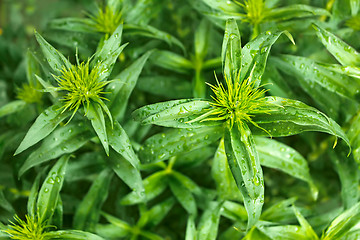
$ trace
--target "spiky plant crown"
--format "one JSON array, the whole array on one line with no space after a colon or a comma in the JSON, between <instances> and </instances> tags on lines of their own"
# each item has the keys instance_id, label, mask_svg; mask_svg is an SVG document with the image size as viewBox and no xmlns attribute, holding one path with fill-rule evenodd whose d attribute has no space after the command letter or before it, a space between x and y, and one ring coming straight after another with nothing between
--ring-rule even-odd
<instances>
[{"instance_id":1,"label":"spiky plant crown","mask_svg":"<svg viewBox=\"0 0 360 240\"><path fill-rule=\"evenodd\" d=\"M360 15L355 15L357 16L354 16L346 21L346 25L356 31L360 31Z\"/></svg>"},{"instance_id":2,"label":"spiky plant crown","mask_svg":"<svg viewBox=\"0 0 360 240\"><path fill-rule=\"evenodd\" d=\"M261 23L263 20L266 9L265 4L263 0L244 0L244 2L242 3L238 1L234 1L243 8L246 14L245 17L246 18L242 21L248 22L253 25L257 25Z\"/></svg>"},{"instance_id":3,"label":"spiky plant crown","mask_svg":"<svg viewBox=\"0 0 360 240\"><path fill-rule=\"evenodd\" d=\"M40 103L43 94L40 90L39 92L39 86L31 83L27 84L23 84L21 88L17 89L17 98L24 101L28 103Z\"/></svg>"},{"instance_id":4,"label":"spiky plant crown","mask_svg":"<svg viewBox=\"0 0 360 240\"><path fill-rule=\"evenodd\" d=\"M258 114L265 113L269 114L270 112L267 107L271 104L265 98L265 94L266 90L256 87L251 75L246 79L241 82L240 79L240 73L238 73L236 77L235 82L224 74L225 82L226 87L216 79L217 85L208 84L215 95L210 97L212 97L214 101L209 104L213 107L208 109L206 113L194 120L209 121L226 121L230 129L236 124L241 127L246 123L251 123L255 126L261 129L252 119L254 114Z\"/></svg>"},{"instance_id":5,"label":"spiky plant crown","mask_svg":"<svg viewBox=\"0 0 360 240\"><path fill-rule=\"evenodd\" d=\"M102 80L101 76L103 72L103 70L100 63L91 68L90 68L89 60L77 65L71 65L71 68L67 68L63 66L60 77L53 75L58 84L57 90L66 92L62 99L61 99L64 103L62 112L69 110L73 110L73 113L70 119L71 119L82 104L87 110L91 101L93 101L102 104L102 100L107 100L102 95L107 93L103 91L106 85L112 81Z\"/></svg>"},{"instance_id":6,"label":"spiky plant crown","mask_svg":"<svg viewBox=\"0 0 360 240\"><path fill-rule=\"evenodd\" d=\"M96 15L89 14L89 16L93 22L93 25L97 30L98 31L103 33L112 34L116 29L122 21L122 13L121 11L117 11L108 6L104 6L106 7L99 7Z\"/></svg>"},{"instance_id":7,"label":"spiky plant crown","mask_svg":"<svg viewBox=\"0 0 360 240\"><path fill-rule=\"evenodd\" d=\"M26 220L25 221L21 219L17 216L14 217L15 221L15 223L11 221L10 222L9 229L5 230L1 230L6 233L10 236L11 239L24 240L47 240L51 239L49 235L46 231L46 229L51 227L53 226L48 225L44 222L39 221L37 217L32 217L28 215L25 216Z\"/></svg>"}]
</instances>

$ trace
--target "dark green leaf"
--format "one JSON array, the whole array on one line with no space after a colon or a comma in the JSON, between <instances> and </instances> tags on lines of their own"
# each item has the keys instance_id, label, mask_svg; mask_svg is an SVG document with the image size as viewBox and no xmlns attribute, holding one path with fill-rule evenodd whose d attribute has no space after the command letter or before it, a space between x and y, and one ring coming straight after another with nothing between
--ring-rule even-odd
<instances>
[{"instance_id":1,"label":"dark green leaf","mask_svg":"<svg viewBox=\"0 0 360 240\"><path fill-rule=\"evenodd\" d=\"M195 200L193 196L189 190L184 186L182 182L178 181L178 179L174 178L170 178L169 181L169 185L171 190L181 205L188 213L188 214L196 216L197 214L197 208Z\"/></svg>"},{"instance_id":2,"label":"dark green leaf","mask_svg":"<svg viewBox=\"0 0 360 240\"><path fill-rule=\"evenodd\" d=\"M67 111L62 114L60 110L61 106L59 105L53 105L42 112L38 117L34 123L30 128L25 137L16 151L15 156L28 148L32 146L47 136L55 129L57 125L70 115L72 113Z\"/></svg>"},{"instance_id":3,"label":"dark green leaf","mask_svg":"<svg viewBox=\"0 0 360 240\"><path fill-rule=\"evenodd\" d=\"M198 240L215 240L217 235L219 225L220 215L220 210L222 206L222 204L217 202L211 202L202 215L198 226Z\"/></svg>"},{"instance_id":4,"label":"dark green leaf","mask_svg":"<svg viewBox=\"0 0 360 240\"><path fill-rule=\"evenodd\" d=\"M151 54L153 52L147 52L119 74L114 79L106 88L108 93L107 97L109 100L110 104L109 108L115 119L122 119L126 109L127 103L131 93L136 85L138 78L142 70L145 63Z\"/></svg>"},{"instance_id":5,"label":"dark green leaf","mask_svg":"<svg viewBox=\"0 0 360 240\"><path fill-rule=\"evenodd\" d=\"M17 112L22 111L22 109L26 106L26 102L22 100L14 100L16 101L12 101L6 104L1 107L0 108L0 118L4 116L12 114Z\"/></svg>"},{"instance_id":6,"label":"dark green leaf","mask_svg":"<svg viewBox=\"0 0 360 240\"><path fill-rule=\"evenodd\" d=\"M92 240L103 240L105 239L92 233L76 230L62 230L58 231L53 231L47 234L52 239L74 240L85 240L83 239Z\"/></svg>"},{"instance_id":7,"label":"dark green leaf","mask_svg":"<svg viewBox=\"0 0 360 240\"><path fill-rule=\"evenodd\" d=\"M56 74L60 74L60 70L64 67L68 69L72 68L71 67L71 63L63 56L63 54L58 51L45 40L39 33L35 32L35 36L46 59L48 63L52 69Z\"/></svg>"},{"instance_id":8,"label":"dark green leaf","mask_svg":"<svg viewBox=\"0 0 360 240\"><path fill-rule=\"evenodd\" d=\"M224 74L224 76L228 79L236 80L239 72L242 67L241 64L242 59L241 56L241 38L239 30L236 21L233 19L228 19L226 22L225 32L223 41L222 46L222 51L221 55Z\"/></svg>"},{"instance_id":9,"label":"dark green leaf","mask_svg":"<svg viewBox=\"0 0 360 240\"><path fill-rule=\"evenodd\" d=\"M139 152L139 157L142 162L147 163L162 161L176 155L180 153L186 152L200 148L210 144L216 141L222 136L223 132L223 128L218 126L212 127L207 127L191 129L177 129L168 131L164 133L157 134L151 137L146 140L143 148Z\"/></svg>"},{"instance_id":10,"label":"dark green leaf","mask_svg":"<svg viewBox=\"0 0 360 240\"><path fill-rule=\"evenodd\" d=\"M81 123L74 122L60 128L56 130L44 140L41 146L36 150L31 153L22 166L19 171L19 176L21 176L29 169L44 162L54 159L62 155L67 153L71 153L78 149L82 146L89 141L92 136L91 132Z\"/></svg>"},{"instance_id":11,"label":"dark green leaf","mask_svg":"<svg viewBox=\"0 0 360 240\"><path fill-rule=\"evenodd\" d=\"M228 161L232 174L243 197L245 207L248 213L248 229L255 225L260 217L263 203L264 203L264 185L263 174L258 155L258 153L255 148L255 143L251 132L247 125L243 124L242 126L235 126L230 130L226 131L224 142L226 155L227 155Z\"/></svg>"},{"instance_id":12,"label":"dark green leaf","mask_svg":"<svg viewBox=\"0 0 360 240\"><path fill-rule=\"evenodd\" d=\"M270 114L264 114L256 115L253 119L260 127L267 130L273 137L284 136L288 136L300 133L306 131L317 131L331 134L342 139L350 146L349 140L339 125L334 121L316 109L305 104L299 101L278 97L266 97L268 102L272 104L269 106ZM267 133L258 128L253 128L254 134L267 135Z\"/></svg>"},{"instance_id":13,"label":"dark green leaf","mask_svg":"<svg viewBox=\"0 0 360 240\"><path fill-rule=\"evenodd\" d=\"M54 212L57 205L57 202L59 198L59 194L62 187L65 175L67 163L71 155L65 155L59 159L49 172L49 173L41 187L38 195L37 206L37 211L40 221L46 221L50 220Z\"/></svg>"},{"instance_id":14,"label":"dark green leaf","mask_svg":"<svg viewBox=\"0 0 360 240\"><path fill-rule=\"evenodd\" d=\"M103 204L107 197L110 183L113 175L111 173L109 169L105 169L100 173L91 186L89 190L78 207L75 213L73 223L74 228L81 230L88 230L93 231L100 218L100 212Z\"/></svg>"},{"instance_id":15,"label":"dark green leaf","mask_svg":"<svg viewBox=\"0 0 360 240\"><path fill-rule=\"evenodd\" d=\"M323 44L327 49L342 65L347 66L345 65L356 66L360 66L360 54L353 48L338 37L322 28L320 26L313 24L314 27L318 36L322 42Z\"/></svg>"},{"instance_id":16,"label":"dark green leaf","mask_svg":"<svg viewBox=\"0 0 360 240\"><path fill-rule=\"evenodd\" d=\"M274 168L284 172L292 176L300 179L308 183L312 192L312 195L315 201L317 199L318 191L317 187L314 184L309 172L309 168L307 162L297 151L290 147L286 145L275 140L261 137L255 137L256 148L259 153L260 161L262 166L265 166L270 168Z\"/></svg>"}]
</instances>

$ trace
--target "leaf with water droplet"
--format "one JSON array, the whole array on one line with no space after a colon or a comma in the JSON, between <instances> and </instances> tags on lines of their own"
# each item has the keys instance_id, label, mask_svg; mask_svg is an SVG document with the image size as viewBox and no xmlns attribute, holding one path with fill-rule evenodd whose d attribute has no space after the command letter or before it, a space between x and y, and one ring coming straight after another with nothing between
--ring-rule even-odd
<instances>
[{"instance_id":1,"label":"leaf with water droplet","mask_svg":"<svg viewBox=\"0 0 360 240\"><path fill-rule=\"evenodd\" d=\"M42 185L38 195L37 204L37 213L41 221L48 221L52 216L57 203L59 197L59 193L62 187L63 181L65 174L67 163L71 155L65 155L59 159L49 172L47 177ZM55 176L60 178L60 181L54 181L54 176Z\"/></svg>"}]
</instances>

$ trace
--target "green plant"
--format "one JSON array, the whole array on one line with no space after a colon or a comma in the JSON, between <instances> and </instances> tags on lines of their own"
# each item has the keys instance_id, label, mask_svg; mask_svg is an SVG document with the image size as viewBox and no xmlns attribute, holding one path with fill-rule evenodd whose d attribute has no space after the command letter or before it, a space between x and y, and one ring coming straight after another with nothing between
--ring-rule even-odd
<instances>
[{"instance_id":1,"label":"green plant","mask_svg":"<svg viewBox=\"0 0 360 240\"><path fill-rule=\"evenodd\" d=\"M203 240L228 239L262 240L295 239L354 240L360 237L359 218L360 110L360 66L358 21L360 1L266 0L210 0L188 1L154 0L79 0L75 1L13 0L0 3L0 239L108 239L155 240L168 239Z\"/></svg>"}]
</instances>

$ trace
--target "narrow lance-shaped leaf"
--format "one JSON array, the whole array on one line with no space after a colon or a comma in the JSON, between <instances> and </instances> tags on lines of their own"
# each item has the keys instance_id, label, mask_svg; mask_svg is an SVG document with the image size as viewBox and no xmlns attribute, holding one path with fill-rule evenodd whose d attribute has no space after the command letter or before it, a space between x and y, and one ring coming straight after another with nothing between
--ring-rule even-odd
<instances>
[{"instance_id":1,"label":"narrow lance-shaped leaf","mask_svg":"<svg viewBox=\"0 0 360 240\"><path fill-rule=\"evenodd\" d=\"M27 212L30 217L35 218L36 216L35 214L37 209L36 208L36 202L38 195L39 186L40 182L41 174L38 174L32 186L28 200L27 207Z\"/></svg>"},{"instance_id":2,"label":"narrow lance-shaped leaf","mask_svg":"<svg viewBox=\"0 0 360 240\"><path fill-rule=\"evenodd\" d=\"M201 217L198 227L198 234L197 239L200 240L214 240L217 238L217 234L219 225L220 215L220 211L222 207L222 203L216 202L210 202L208 207L206 209Z\"/></svg>"},{"instance_id":3,"label":"narrow lance-shaped leaf","mask_svg":"<svg viewBox=\"0 0 360 240\"><path fill-rule=\"evenodd\" d=\"M272 33L271 31L267 31L260 34L253 40L247 43L243 48L241 52L242 66L241 64L240 81L241 81L250 76L250 73L255 81L254 87L258 87L261 81L261 77L265 70L266 63L270 50L272 46L280 36L284 33L290 40L294 44L295 44L293 39L289 32L285 31L278 32Z\"/></svg>"},{"instance_id":4,"label":"narrow lance-shaped leaf","mask_svg":"<svg viewBox=\"0 0 360 240\"><path fill-rule=\"evenodd\" d=\"M145 190L143 184L141 176L139 169L135 166L128 160L123 157L117 153L113 151L110 151L110 155L109 156L106 160L110 166L119 178L123 180L133 191L132 193L138 201L142 202L145 201L145 193L144 195Z\"/></svg>"},{"instance_id":5,"label":"narrow lance-shaped leaf","mask_svg":"<svg viewBox=\"0 0 360 240\"><path fill-rule=\"evenodd\" d=\"M303 4L295 4L291 5L279 8L275 8L270 10L266 13L265 18L268 21L284 21L295 18L302 18L314 16L329 16L330 14L328 11L322 8L319 8Z\"/></svg>"},{"instance_id":6,"label":"narrow lance-shaped leaf","mask_svg":"<svg viewBox=\"0 0 360 240\"><path fill-rule=\"evenodd\" d=\"M109 169L105 169L100 173L91 186L88 192L83 199L79 206L78 206L74 216L74 223L73 221L74 228L81 230L88 230L93 231L100 218L100 211L103 204L107 197L110 183L113 175L111 173Z\"/></svg>"},{"instance_id":7,"label":"narrow lance-shaped leaf","mask_svg":"<svg viewBox=\"0 0 360 240\"><path fill-rule=\"evenodd\" d=\"M306 131L315 131L324 132L339 137L345 141L348 146L350 146L348 138L339 125L334 121L318 110L299 101L278 97L266 97L267 101L272 104L268 106L269 110L269 114L259 114L254 116L252 120L258 124L262 128L268 131L267 133L257 127L251 128L255 135L266 135L270 134L275 137L294 135Z\"/></svg>"},{"instance_id":8,"label":"narrow lance-shaped leaf","mask_svg":"<svg viewBox=\"0 0 360 240\"><path fill-rule=\"evenodd\" d=\"M145 191L146 198L145 200L148 201L152 200L154 198L159 195L165 190L168 185L167 178L167 172L165 171L161 171L155 173L144 179L143 184ZM135 192L131 192L122 199L121 203L125 205L129 205L138 204L136 203L144 202L144 200L143 196L142 196Z\"/></svg>"},{"instance_id":9,"label":"narrow lance-shaped leaf","mask_svg":"<svg viewBox=\"0 0 360 240\"><path fill-rule=\"evenodd\" d=\"M351 228L360 222L360 202L358 202L358 203L338 216L338 217L334 219L330 225L321 239L324 240L340 239L344 234L348 232Z\"/></svg>"},{"instance_id":10,"label":"narrow lance-shaped leaf","mask_svg":"<svg viewBox=\"0 0 360 240\"><path fill-rule=\"evenodd\" d=\"M226 21L225 33L222 46L222 51L221 55L223 67L224 75L229 79L237 79L237 75L242 66L241 65L242 58L241 57L241 38L239 30L236 22L233 18Z\"/></svg>"},{"instance_id":11,"label":"narrow lance-shaped leaf","mask_svg":"<svg viewBox=\"0 0 360 240\"><path fill-rule=\"evenodd\" d=\"M235 125L232 129L226 131L224 140L225 146L225 150L227 155L230 168L237 185L241 192L244 199L244 204L248 214L248 229L255 225L261 214L262 207L264 200L264 186L263 173L260 164L258 153L255 147L255 143L251 132L247 125L244 123L240 126Z\"/></svg>"},{"instance_id":12,"label":"narrow lance-shaped leaf","mask_svg":"<svg viewBox=\"0 0 360 240\"><path fill-rule=\"evenodd\" d=\"M341 195L343 203L345 209L348 209L357 203L359 198L359 182L358 165L352 155L347 157L347 153L345 144L340 144L340 149L334 153L330 153L329 156L333 163L334 167L338 174L340 179L341 185Z\"/></svg>"},{"instance_id":13,"label":"narrow lance-shaped leaf","mask_svg":"<svg viewBox=\"0 0 360 240\"><path fill-rule=\"evenodd\" d=\"M301 226L303 232L306 237L306 239L312 240L316 240L319 239L319 238L311 226L300 212L294 205L293 208L296 217Z\"/></svg>"},{"instance_id":14,"label":"narrow lance-shaped leaf","mask_svg":"<svg viewBox=\"0 0 360 240\"><path fill-rule=\"evenodd\" d=\"M19 171L19 176L21 176L29 169L35 166L55 158L59 157L64 154L73 152L78 149L91 139L93 135L83 123L79 123L74 122L60 128L56 130L50 135L46 138L39 148L32 152L21 167Z\"/></svg>"},{"instance_id":15,"label":"narrow lance-shaped leaf","mask_svg":"<svg viewBox=\"0 0 360 240\"><path fill-rule=\"evenodd\" d=\"M96 53L91 63L93 67L96 63L101 63L102 69L102 73L101 73L99 81L103 79L105 79L109 76L116 61L116 60L122 51L126 46L127 44L122 45L120 46L123 27L121 23L107 41L106 39L104 43L104 44L100 50Z\"/></svg>"},{"instance_id":16,"label":"narrow lance-shaped leaf","mask_svg":"<svg viewBox=\"0 0 360 240\"><path fill-rule=\"evenodd\" d=\"M181 183L183 182L178 181L178 179L171 177L169 180L169 185L172 192L179 202L182 207L188 212L188 214L196 216L197 214L197 208L195 200L193 196L189 190Z\"/></svg>"},{"instance_id":17,"label":"narrow lance-shaped leaf","mask_svg":"<svg viewBox=\"0 0 360 240\"><path fill-rule=\"evenodd\" d=\"M197 233L194 220L194 216L189 216L188 218L186 230L186 235L185 240L197 240Z\"/></svg>"},{"instance_id":18,"label":"narrow lance-shaped leaf","mask_svg":"<svg viewBox=\"0 0 360 240\"><path fill-rule=\"evenodd\" d=\"M39 218L41 222L50 220L53 214L56 207L59 196L60 191L62 187L65 175L67 163L71 155L65 155L59 159L49 172L49 173L42 186L40 190L38 195L37 206L37 211Z\"/></svg>"},{"instance_id":19,"label":"narrow lance-shaped leaf","mask_svg":"<svg viewBox=\"0 0 360 240\"><path fill-rule=\"evenodd\" d=\"M107 155L109 155L109 146L106 128L104 115L101 106L97 103L90 102L87 109L86 110L86 115L89 120L90 120L93 127L99 139L102 144Z\"/></svg>"},{"instance_id":20,"label":"narrow lance-shaped leaf","mask_svg":"<svg viewBox=\"0 0 360 240\"><path fill-rule=\"evenodd\" d=\"M58 230L60 231L55 231L49 232L47 236L48 236L52 239L58 239L77 240L85 240L83 239L92 240L103 240L105 239L101 237L92 233L88 232L81 231L77 230Z\"/></svg>"},{"instance_id":21,"label":"narrow lance-shaped leaf","mask_svg":"<svg viewBox=\"0 0 360 240\"><path fill-rule=\"evenodd\" d=\"M224 144L224 140L222 139L215 154L213 161L212 168L212 176L216 183L217 191L221 199L230 200L241 200L241 194L239 190L236 185L234 178L230 170L226 155Z\"/></svg>"},{"instance_id":22,"label":"narrow lance-shaped leaf","mask_svg":"<svg viewBox=\"0 0 360 240\"><path fill-rule=\"evenodd\" d=\"M107 86L106 91L110 93L106 95L109 100L110 104L109 108L115 119L122 119L125 113L125 111L129 97L134 88L136 84L143 67L148 59L152 52L151 51L146 53L115 77L113 81Z\"/></svg>"},{"instance_id":23,"label":"narrow lance-shaped leaf","mask_svg":"<svg viewBox=\"0 0 360 240\"><path fill-rule=\"evenodd\" d=\"M61 122L66 118L70 116L71 112L66 111L62 114L60 110L61 106L59 103L48 108L41 113L30 128L22 142L20 144L15 153L15 156L40 141L51 133L57 126Z\"/></svg>"},{"instance_id":24,"label":"narrow lance-shaped leaf","mask_svg":"<svg viewBox=\"0 0 360 240\"><path fill-rule=\"evenodd\" d=\"M60 71L64 65L67 69L70 69L71 65L71 63L58 51L45 40L39 33L35 32L35 36L47 61L52 69L56 74L60 74Z\"/></svg>"},{"instance_id":25,"label":"narrow lance-shaped leaf","mask_svg":"<svg viewBox=\"0 0 360 240\"><path fill-rule=\"evenodd\" d=\"M203 147L212 143L219 139L223 133L223 126L214 126L212 127L207 127L191 129L176 129L168 131L164 133L157 134L153 136L146 140L143 148L139 152L139 157L142 162L147 163L162 161L176 155L180 153L186 152Z\"/></svg>"},{"instance_id":26,"label":"narrow lance-shaped leaf","mask_svg":"<svg viewBox=\"0 0 360 240\"><path fill-rule=\"evenodd\" d=\"M342 65L347 66L345 65L356 66L360 66L360 55L354 48L347 44L342 40L340 38L329 32L317 25L313 24L314 29L315 28L317 35L320 39L323 44L327 49Z\"/></svg>"},{"instance_id":27,"label":"narrow lance-shaped leaf","mask_svg":"<svg viewBox=\"0 0 360 240\"><path fill-rule=\"evenodd\" d=\"M170 127L183 128L195 128L214 125L218 125L220 122L210 121L200 121L206 118L207 114L204 110L210 108L210 102L201 100L189 100L185 99L183 100L176 100L162 103L158 103L145 106L133 112L133 116L136 120L141 121L142 124L154 124L162 126Z\"/></svg>"},{"instance_id":28,"label":"narrow lance-shaped leaf","mask_svg":"<svg viewBox=\"0 0 360 240\"><path fill-rule=\"evenodd\" d=\"M0 118L17 112L22 111L25 106L26 106L26 102L22 100L14 100L16 101L12 101L0 107Z\"/></svg>"},{"instance_id":29,"label":"narrow lance-shaped leaf","mask_svg":"<svg viewBox=\"0 0 360 240\"><path fill-rule=\"evenodd\" d=\"M198 27L195 32L194 40L195 50L195 54L199 60L205 57L207 53L208 49L209 41L210 40L211 26L210 22L204 18L200 23Z\"/></svg>"},{"instance_id":30,"label":"narrow lance-shaped leaf","mask_svg":"<svg viewBox=\"0 0 360 240\"><path fill-rule=\"evenodd\" d=\"M265 166L270 168L274 168L284 172L292 176L300 179L308 183L314 200L317 200L318 190L314 184L309 172L309 168L307 162L297 151L290 147L282 143L275 140L261 137L255 137L256 148L259 153L260 161L262 166Z\"/></svg>"}]
</instances>

